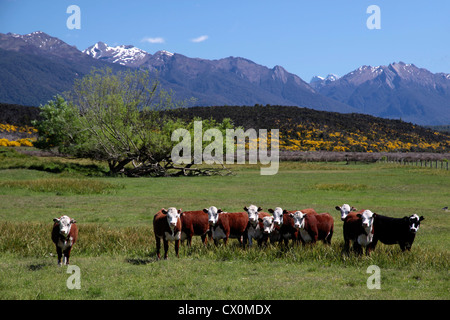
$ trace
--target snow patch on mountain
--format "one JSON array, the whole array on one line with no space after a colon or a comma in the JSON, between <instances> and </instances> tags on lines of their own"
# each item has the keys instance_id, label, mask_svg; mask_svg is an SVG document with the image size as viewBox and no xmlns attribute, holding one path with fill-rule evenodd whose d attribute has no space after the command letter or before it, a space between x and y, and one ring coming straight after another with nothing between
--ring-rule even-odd
<instances>
[{"instance_id":1,"label":"snow patch on mountain","mask_svg":"<svg viewBox=\"0 0 450 320\"><path fill-rule=\"evenodd\" d=\"M311 79L310 84L313 88L317 89L326 85L339 79L340 78L338 75L332 74L328 74L327 77L315 76Z\"/></svg>"},{"instance_id":2,"label":"snow patch on mountain","mask_svg":"<svg viewBox=\"0 0 450 320\"><path fill-rule=\"evenodd\" d=\"M105 43L101 42L97 42L97 43L86 49L82 52L92 57L97 59L101 59L110 62L120 64L126 66L133 66L137 67L144 63L151 55L145 51L136 47L132 45L121 45L113 47L109 46Z\"/></svg>"}]
</instances>

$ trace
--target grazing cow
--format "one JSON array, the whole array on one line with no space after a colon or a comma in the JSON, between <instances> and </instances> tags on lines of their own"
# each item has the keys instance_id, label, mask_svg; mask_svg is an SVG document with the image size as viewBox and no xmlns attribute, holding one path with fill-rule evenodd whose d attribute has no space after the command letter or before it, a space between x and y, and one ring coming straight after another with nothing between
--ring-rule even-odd
<instances>
[{"instance_id":1,"label":"grazing cow","mask_svg":"<svg viewBox=\"0 0 450 320\"><path fill-rule=\"evenodd\" d=\"M188 246L191 246L192 236L200 236L203 242L206 246L207 242L207 234L211 239L211 235L208 220L208 214L207 214L201 210L197 211L185 211L180 214L182 227L181 230L181 241L186 239Z\"/></svg>"},{"instance_id":2,"label":"grazing cow","mask_svg":"<svg viewBox=\"0 0 450 320\"><path fill-rule=\"evenodd\" d=\"M212 236L217 246L220 239L224 239L224 244L226 245L229 238L236 238L239 240L240 244L245 246L247 238L247 228L249 220L247 212L241 212L227 213L213 206L208 209L203 209L204 213L208 213L208 221L212 232Z\"/></svg>"},{"instance_id":3,"label":"grazing cow","mask_svg":"<svg viewBox=\"0 0 450 320\"><path fill-rule=\"evenodd\" d=\"M420 225L420 221L424 220L423 216L419 217L416 213L410 216L406 216L402 218L395 218L374 214L374 220L373 224L374 232L373 240L371 245L371 249L375 249L377 242L380 241L385 244L390 245L396 244L398 243L402 251L410 250L414 241L415 237Z\"/></svg>"},{"instance_id":4,"label":"grazing cow","mask_svg":"<svg viewBox=\"0 0 450 320\"><path fill-rule=\"evenodd\" d=\"M180 216L182 211L181 209L177 210L175 207L171 207L167 210L163 208L154 216L153 223L154 232L156 241L157 257L159 260L161 257L160 255L161 239L163 240L164 250L164 259L168 259L168 241L175 241L175 252L177 257L180 255L178 254L179 248L179 243L181 236L181 232L182 228Z\"/></svg>"},{"instance_id":5,"label":"grazing cow","mask_svg":"<svg viewBox=\"0 0 450 320\"><path fill-rule=\"evenodd\" d=\"M72 247L77 240L78 236L78 229L76 224L76 220L72 219L65 215L64 215L59 218L53 218L54 223L51 236L52 240L55 244L58 258L58 265L61 265L61 260L64 255L63 264L68 265L69 263L70 255Z\"/></svg>"},{"instance_id":6,"label":"grazing cow","mask_svg":"<svg viewBox=\"0 0 450 320\"><path fill-rule=\"evenodd\" d=\"M333 234L334 224L334 220L329 213L313 214L306 214L301 211L297 211L293 213L288 214L294 219L294 227L299 230L299 238L302 244L309 243L315 243L319 240L321 240L326 244L331 244L331 239Z\"/></svg>"},{"instance_id":7,"label":"grazing cow","mask_svg":"<svg viewBox=\"0 0 450 320\"><path fill-rule=\"evenodd\" d=\"M263 208L252 205L248 207L244 207L244 210L248 213L249 221L247 230L247 234L250 247L253 243L252 240L255 239L258 243L258 245L261 245L263 240L263 232L259 222L259 218L260 219L264 217L269 216L269 214L265 212L261 212Z\"/></svg>"},{"instance_id":8,"label":"grazing cow","mask_svg":"<svg viewBox=\"0 0 450 320\"><path fill-rule=\"evenodd\" d=\"M358 254L362 254L362 247L366 247L366 254L369 255L371 250L370 245L373 239L374 231L373 224L374 214L371 210L365 210L361 213L354 213L348 214L344 220L343 230L344 238L344 252L347 253L349 252L350 241L353 241L353 245L354 249Z\"/></svg>"}]
</instances>

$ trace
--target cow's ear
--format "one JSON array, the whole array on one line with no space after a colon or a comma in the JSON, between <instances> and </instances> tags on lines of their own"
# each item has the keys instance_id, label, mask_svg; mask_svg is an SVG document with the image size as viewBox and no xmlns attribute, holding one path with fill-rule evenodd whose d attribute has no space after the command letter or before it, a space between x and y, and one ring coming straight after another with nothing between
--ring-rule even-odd
<instances>
[{"instance_id":1,"label":"cow's ear","mask_svg":"<svg viewBox=\"0 0 450 320\"><path fill-rule=\"evenodd\" d=\"M294 217L294 214L293 213L289 213L290 218L291 217ZM284 215L284 212L283 213Z\"/></svg>"},{"instance_id":2,"label":"cow's ear","mask_svg":"<svg viewBox=\"0 0 450 320\"><path fill-rule=\"evenodd\" d=\"M203 211L204 213L208 213L208 209L204 208Z\"/></svg>"},{"instance_id":3,"label":"cow's ear","mask_svg":"<svg viewBox=\"0 0 450 320\"><path fill-rule=\"evenodd\" d=\"M404 219L402 220L409 221L409 217L407 216L406 216L402 218Z\"/></svg>"},{"instance_id":4,"label":"cow's ear","mask_svg":"<svg viewBox=\"0 0 450 320\"><path fill-rule=\"evenodd\" d=\"M335 208L338 212L339 210L340 212L341 208L340 206L336 206Z\"/></svg>"},{"instance_id":5,"label":"cow's ear","mask_svg":"<svg viewBox=\"0 0 450 320\"><path fill-rule=\"evenodd\" d=\"M257 211L259 211L257 212L264 210L260 207L259 206Z\"/></svg>"},{"instance_id":6,"label":"cow's ear","mask_svg":"<svg viewBox=\"0 0 450 320\"><path fill-rule=\"evenodd\" d=\"M162 210L161 208L161 212L164 214L167 214L169 212L164 208Z\"/></svg>"},{"instance_id":7,"label":"cow's ear","mask_svg":"<svg viewBox=\"0 0 450 320\"><path fill-rule=\"evenodd\" d=\"M360 214L355 215L359 218L362 218L362 215Z\"/></svg>"},{"instance_id":8,"label":"cow's ear","mask_svg":"<svg viewBox=\"0 0 450 320\"><path fill-rule=\"evenodd\" d=\"M268 210L269 213L273 214L274 212L274 210L270 208Z\"/></svg>"},{"instance_id":9,"label":"cow's ear","mask_svg":"<svg viewBox=\"0 0 450 320\"><path fill-rule=\"evenodd\" d=\"M58 218L53 218L53 221L56 222L60 222L60 219Z\"/></svg>"},{"instance_id":10,"label":"cow's ear","mask_svg":"<svg viewBox=\"0 0 450 320\"><path fill-rule=\"evenodd\" d=\"M182 209L180 209L182 208L178 209L178 213L181 214L182 213Z\"/></svg>"},{"instance_id":11,"label":"cow's ear","mask_svg":"<svg viewBox=\"0 0 450 320\"><path fill-rule=\"evenodd\" d=\"M289 212L285 209L284 211L283 209L283 214L288 214Z\"/></svg>"},{"instance_id":12,"label":"cow's ear","mask_svg":"<svg viewBox=\"0 0 450 320\"><path fill-rule=\"evenodd\" d=\"M76 220L75 219L71 219L70 223L73 224L77 223L76 222Z\"/></svg>"},{"instance_id":13,"label":"cow's ear","mask_svg":"<svg viewBox=\"0 0 450 320\"><path fill-rule=\"evenodd\" d=\"M419 219L419 221L421 221L425 219L422 215Z\"/></svg>"},{"instance_id":14,"label":"cow's ear","mask_svg":"<svg viewBox=\"0 0 450 320\"><path fill-rule=\"evenodd\" d=\"M357 209L356 208L352 206L350 211L357 211Z\"/></svg>"},{"instance_id":15,"label":"cow's ear","mask_svg":"<svg viewBox=\"0 0 450 320\"><path fill-rule=\"evenodd\" d=\"M243 211L248 211L248 209L246 205L243 209L245 210Z\"/></svg>"},{"instance_id":16,"label":"cow's ear","mask_svg":"<svg viewBox=\"0 0 450 320\"><path fill-rule=\"evenodd\" d=\"M217 213L223 213L223 210L219 208L217 211Z\"/></svg>"}]
</instances>

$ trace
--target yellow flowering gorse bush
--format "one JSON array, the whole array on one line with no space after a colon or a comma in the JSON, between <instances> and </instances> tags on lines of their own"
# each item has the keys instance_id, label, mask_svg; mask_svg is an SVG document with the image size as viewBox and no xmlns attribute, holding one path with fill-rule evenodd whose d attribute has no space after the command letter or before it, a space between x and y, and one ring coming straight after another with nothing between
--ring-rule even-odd
<instances>
[{"instance_id":1,"label":"yellow flowering gorse bush","mask_svg":"<svg viewBox=\"0 0 450 320\"><path fill-rule=\"evenodd\" d=\"M23 146L32 147L34 141L36 141L35 135L37 134L37 129L28 125L22 126L13 125L9 124L0 124L0 146L13 147L18 147ZM4 137L7 133L9 135L17 132L21 136L28 136L25 138L19 138L15 140L10 140Z\"/></svg>"}]
</instances>

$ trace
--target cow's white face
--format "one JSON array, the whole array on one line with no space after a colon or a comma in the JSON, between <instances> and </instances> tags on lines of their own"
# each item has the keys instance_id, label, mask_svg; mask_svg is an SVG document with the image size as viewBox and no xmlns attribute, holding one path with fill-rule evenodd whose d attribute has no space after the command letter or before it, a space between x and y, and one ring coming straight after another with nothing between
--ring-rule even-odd
<instances>
[{"instance_id":1,"label":"cow's white face","mask_svg":"<svg viewBox=\"0 0 450 320\"><path fill-rule=\"evenodd\" d=\"M283 209L279 207L276 207L274 210L270 209L268 211L273 214L273 223L277 226L281 226L283 223Z\"/></svg>"},{"instance_id":2,"label":"cow's white face","mask_svg":"<svg viewBox=\"0 0 450 320\"><path fill-rule=\"evenodd\" d=\"M409 228L410 232L415 233L419 230L420 225L420 221L424 220L424 218L422 215L419 219L419 216L416 214L414 214L410 216L408 220L409 220Z\"/></svg>"},{"instance_id":3,"label":"cow's white face","mask_svg":"<svg viewBox=\"0 0 450 320\"><path fill-rule=\"evenodd\" d=\"M181 209L177 210L176 208L172 207L171 207L167 210L163 209L161 210L163 214L165 214L170 227L172 229L175 227L180 217L182 211Z\"/></svg>"},{"instance_id":4,"label":"cow's white face","mask_svg":"<svg viewBox=\"0 0 450 320\"><path fill-rule=\"evenodd\" d=\"M373 224L374 217L374 213L373 212L369 210L366 210L361 214L356 215L361 218L362 222L362 225L366 232L366 234L369 234L371 232Z\"/></svg>"},{"instance_id":5,"label":"cow's white face","mask_svg":"<svg viewBox=\"0 0 450 320\"><path fill-rule=\"evenodd\" d=\"M351 211L351 207L347 204L343 204L341 207L337 206L334 208L339 211L340 211L341 215L341 220L344 221L347 216L350 212Z\"/></svg>"},{"instance_id":6,"label":"cow's white face","mask_svg":"<svg viewBox=\"0 0 450 320\"><path fill-rule=\"evenodd\" d=\"M263 223L263 233L268 234L270 234L274 229L274 217L272 216L267 216L258 220Z\"/></svg>"},{"instance_id":7,"label":"cow's white face","mask_svg":"<svg viewBox=\"0 0 450 320\"><path fill-rule=\"evenodd\" d=\"M211 206L211 207L207 209L203 209L204 212L208 214L208 221L210 226L215 226L217 223L219 218L219 214L223 211L222 210L215 207L216 206Z\"/></svg>"},{"instance_id":8,"label":"cow's white face","mask_svg":"<svg viewBox=\"0 0 450 320\"><path fill-rule=\"evenodd\" d=\"M294 227L297 229L304 229L305 225L305 220L306 214L305 214L300 211L296 211L295 213L290 213L290 215L294 220Z\"/></svg>"},{"instance_id":9,"label":"cow's white face","mask_svg":"<svg viewBox=\"0 0 450 320\"><path fill-rule=\"evenodd\" d=\"M68 216L65 215L59 218L54 218L53 221L57 223L58 223L59 229L59 233L65 238L67 238L69 234L71 229L71 225L76 222L75 220L68 217Z\"/></svg>"},{"instance_id":10,"label":"cow's white face","mask_svg":"<svg viewBox=\"0 0 450 320\"><path fill-rule=\"evenodd\" d=\"M258 207L254 205L250 205L249 207L244 207L244 210L248 213L249 221L252 225L256 225L258 221L259 213L262 209L261 207Z\"/></svg>"}]
</instances>

